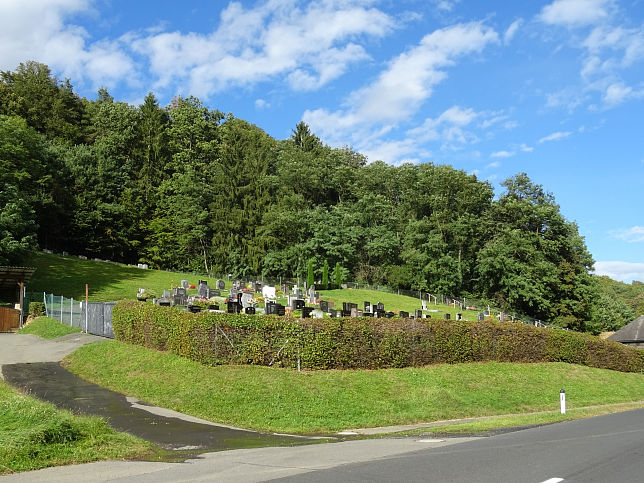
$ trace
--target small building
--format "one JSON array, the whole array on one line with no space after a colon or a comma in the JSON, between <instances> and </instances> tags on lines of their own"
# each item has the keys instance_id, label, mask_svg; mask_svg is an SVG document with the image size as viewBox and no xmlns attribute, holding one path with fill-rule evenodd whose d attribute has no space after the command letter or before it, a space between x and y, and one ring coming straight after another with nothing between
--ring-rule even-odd
<instances>
[{"instance_id":1,"label":"small building","mask_svg":"<svg viewBox=\"0 0 644 483\"><path fill-rule=\"evenodd\" d=\"M36 269L31 267L18 267L0 266L0 302L9 303L11 306L0 306L0 332L10 332L22 326L25 317L24 304L24 299L26 291L26 284L34 273Z\"/></svg>"},{"instance_id":2,"label":"small building","mask_svg":"<svg viewBox=\"0 0 644 483\"><path fill-rule=\"evenodd\" d=\"M623 343L623 344L639 348L644 348L644 315L640 316L624 327L610 336L607 340L611 340Z\"/></svg>"}]
</instances>

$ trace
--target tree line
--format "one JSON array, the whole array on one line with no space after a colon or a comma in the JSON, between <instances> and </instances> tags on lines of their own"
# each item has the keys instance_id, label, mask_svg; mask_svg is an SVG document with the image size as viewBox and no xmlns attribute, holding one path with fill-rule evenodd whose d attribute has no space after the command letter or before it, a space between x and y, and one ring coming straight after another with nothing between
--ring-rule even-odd
<instances>
[{"instance_id":1,"label":"tree line","mask_svg":"<svg viewBox=\"0 0 644 483\"><path fill-rule=\"evenodd\" d=\"M393 166L379 161L367 163L364 156L348 147L329 148L301 121L288 139L276 140L255 125L208 107L195 97L178 97L163 108L151 92L138 107L116 100L103 88L93 101L77 96L69 80L59 81L45 64L27 62L10 71L0 73L0 233L0 264L20 264L32 249L43 248L131 263L147 263L152 267L251 276L307 276L311 259L318 279L328 265L344 271L341 278L400 288L423 290L453 296L474 295L506 308L566 327L597 330L601 285L588 273L594 263L575 224L564 218L552 195L522 172L503 182L504 192L496 199L491 184L447 165L427 163Z\"/></svg>"}]
</instances>

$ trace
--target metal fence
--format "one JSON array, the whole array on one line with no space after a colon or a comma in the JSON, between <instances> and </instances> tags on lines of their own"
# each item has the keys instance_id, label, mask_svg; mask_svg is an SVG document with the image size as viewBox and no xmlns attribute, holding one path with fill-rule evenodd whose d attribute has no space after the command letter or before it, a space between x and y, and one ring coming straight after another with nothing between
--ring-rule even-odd
<instances>
[{"instance_id":1,"label":"metal fence","mask_svg":"<svg viewBox=\"0 0 644 483\"><path fill-rule=\"evenodd\" d=\"M52 294L43 293L43 301L45 305L46 315L59 321L64 324L75 327L79 327L83 332L109 338L114 338L112 323L112 310L116 302L89 302L79 301L69 298Z\"/></svg>"}]
</instances>

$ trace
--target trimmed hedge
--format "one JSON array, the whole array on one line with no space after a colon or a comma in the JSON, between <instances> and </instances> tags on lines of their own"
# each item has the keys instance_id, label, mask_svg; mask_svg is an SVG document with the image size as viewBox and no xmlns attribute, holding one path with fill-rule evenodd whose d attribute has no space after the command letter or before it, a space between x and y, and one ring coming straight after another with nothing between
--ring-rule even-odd
<instances>
[{"instance_id":1,"label":"trimmed hedge","mask_svg":"<svg viewBox=\"0 0 644 483\"><path fill-rule=\"evenodd\" d=\"M132 301L121 301L113 308L113 330L117 340L163 351L168 351L208 365L235 363L318 369L375 369L395 367L422 366L431 364L492 361L529 363L558 361L628 372L644 372L644 351L583 334L561 330L545 329L517 323L450 321L439 319L384 319L362 318L298 319L270 316L212 313L205 312L193 314L181 310Z\"/></svg>"}]
</instances>

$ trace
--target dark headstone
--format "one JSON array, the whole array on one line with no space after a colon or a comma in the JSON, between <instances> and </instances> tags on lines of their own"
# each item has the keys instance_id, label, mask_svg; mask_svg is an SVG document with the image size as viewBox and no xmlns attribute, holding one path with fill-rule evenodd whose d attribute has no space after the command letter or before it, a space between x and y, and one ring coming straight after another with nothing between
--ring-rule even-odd
<instances>
[{"instance_id":1,"label":"dark headstone","mask_svg":"<svg viewBox=\"0 0 644 483\"><path fill-rule=\"evenodd\" d=\"M225 282L222 280L217 280L215 284L215 288L220 291L225 289Z\"/></svg>"},{"instance_id":2,"label":"dark headstone","mask_svg":"<svg viewBox=\"0 0 644 483\"><path fill-rule=\"evenodd\" d=\"M385 315L386 318L393 318L395 314L394 313L394 312L389 311L391 312L386 312Z\"/></svg>"},{"instance_id":3,"label":"dark headstone","mask_svg":"<svg viewBox=\"0 0 644 483\"><path fill-rule=\"evenodd\" d=\"M221 296L221 292L218 290L211 290L210 295L210 297L217 297Z\"/></svg>"},{"instance_id":4,"label":"dark headstone","mask_svg":"<svg viewBox=\"0 0 644 483\"><path fill-rule=\"evenodd\" d=\"M370 311L371 309L371 303L367 301L364 301L364 311Z\"/></svg>"},{"instance_id":5,"label":"dark headstone","mask_svg":"<svg viewBox=\"0 0 644 483\"><path fill-rule=\"evenodd\" d=\"M294 299L291 301L292 309L295 310L302 309L305 305L305 301L301 299Z\"/></svg>"},{"instance_id":6,"label":"dark headstone","mask_svg":"<svg viewBox=\"0 0 644 483\"><path fill-rule=\"evenodd\" d=\"M186 289L182 287L178 287L173 289L173 295L177 295L186 296Z\"/></svg>"},{"instance_id":7,"label":"dark headstone","mask_svg":"<svg viewBox=\"0 0 644 483\"><path fill-rule=\"evenodd\" d=\"M446 313L445 315L444 313L444 319L446 320L450 320L451 317L450 314Z\"/></svg>"},{"instance_id":8,"label":"dark headstone","mask_svg":"<svg viewBox=\"0 0 644 483\"><path fill-rule=\"evenodd\" d=\"M373 314L370 312L363 312L363 316L366 317L373 317Z\"/></svg>"},{"instance_id":9,"label":"dark headstone","mask_svg":"<svg viewBox=\"0 0 644 483\"><path fill-rule=\"evenodd\" d=\"M235 313L239 313L241 310L241 303L240 305L237 301L231 300L233 301L228 301L227 306L227 312L231 314Z\"/></svg>"},{"instance_id":10,"label":"dark headstone","mask_svg":"<svg viewBox=\"0 0 644 483\"><path fill-rule=\"evenodd\" d=\"M199 306L193 305L189 305L188 307L188 311L192 313L197 313L201 311L201 307Z\"/></svg>"},{"instance_id":11,"label":"dark headstone","mask_svg":"<svg viewBox=\"0 0 644 483\"><path fill-rule=\"evenodd\" d=\"M281 304L277 304L276 307L276 315L280 316L284 316L285 314L285 306L284 306Z\"/></svg>"},{"instance_id":12,"label":"dark headstone","mask_svg":"<svg viewBox=\"0 0 644 483\"><path fill-rule=\"evenodd\" d=\"M249 306L244 308L244 311L246 314L253 315L257 312L256 311L255 307Z\"/></svg>"},{"instance_id":13,"label":"dark headstone","mask_svg":"<svg viewBox=\"0 0 644 483\"><path fill-rule=\"evenodd\" d=\"M484 321L485 317L486 316L482 313L478 313L477 315L477 319L480 323L480 321Z\"/></svg>"},{"instance_id":14,"label":"dark headstone","mask_svg":"<svg viewBox=\"0 0 644 483\"><path fill-rule=\"evenodd\" d=\"M173 297L173 301L174 305L185 305L187 301L187 300L186 296L176 295Z\"/></svg>"},{"instance_id":15,"label":"dark headstone","mask_svg":"<svg viewBox=\"0 0 644 483\"><path fill-rule=\"evenodd\" d=\"M170 300L159 300L158 303L159 306L170 307L171 305L171 304Z\"/></svg>"},{"instance_id":16,"label":"dark headstone","mask_svg":"<svg viewBox=\"0 0 644 483\"><path fill-rule=\"evenodd\" d=\"M219 310L219 305L216 304L212 304L208 306L209 310Z\"/></svg>"},{"instance_id":17,"label":"dark headstone","mask_svg":"<svg viewBox=\"0 0 644 483\"><path fill-rule=\"evenodd\" d=\"M405 311L399 311L399 317L402 318L409 318L409 313Z\"/></svg>"},{"instance_id":18,"label":"dark headstone","mask_svg":"<svg viewBox=\"0 0 644 483\"><path fill-rule=\"evenodd\" d=\"M303 307L302 310L302 318L310 318L311 316L312 311L313 313L314 308L310 307Z\"/></svg>"},{"instance_id":19,"label":"dark headstone","mask_svg":"<svg viewBox=\"0 0 644 483\"><path fill-rule=\"evenodd\" d=\"M384 304L380 302L379 301L376 307L378 311L383 311L384 309Z\"/></svg>"},{"instance_id":20,"label":"dark headstone","mask_svg":"<svg viewBox=\"0 0 644 483\"><path fill-rule=\"evenodd\" d=\"M417 319L421 319L423 318L423 314L422 310L418 309L416 309L415 312L415 318Z\"/></svg>"},{"instance_id":21,"label":"dark headstone","mask_svg":"<svg viewBox=\"0 0 644 483\"><path fill-rule=\"evenodd\" d=\"M327 301L320 300L320 310L323 312L328 313L329 311L329 305Z\"/></svg>"}]
</instances>

